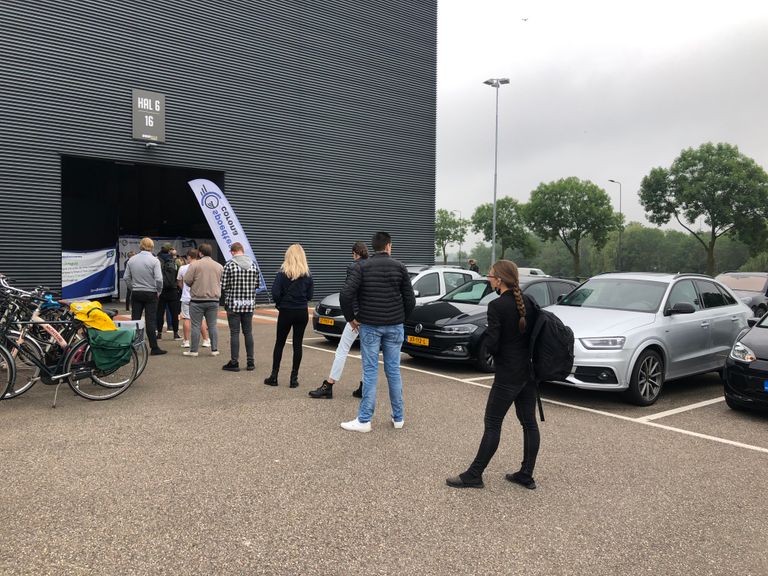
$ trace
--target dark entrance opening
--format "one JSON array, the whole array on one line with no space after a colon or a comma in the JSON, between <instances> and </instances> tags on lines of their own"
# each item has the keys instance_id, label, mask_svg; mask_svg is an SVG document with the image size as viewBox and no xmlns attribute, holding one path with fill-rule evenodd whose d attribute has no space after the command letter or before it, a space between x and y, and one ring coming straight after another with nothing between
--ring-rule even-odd
<instances>
[{"instance_id":1,"label":"dark entrance opening","mask_svg":"<svg viewBox=\"0 0 768 576\"><path fill-rule=\"evenodd\" d=\"M116 245L119 236L130 235L156 237L170 237L211 238L210 229L187 182L199 178L210 179L224 191L224 173L190 168L119 162L71 156L62 156L62 250L92 250Z\"/></svg>"}]
</instances>

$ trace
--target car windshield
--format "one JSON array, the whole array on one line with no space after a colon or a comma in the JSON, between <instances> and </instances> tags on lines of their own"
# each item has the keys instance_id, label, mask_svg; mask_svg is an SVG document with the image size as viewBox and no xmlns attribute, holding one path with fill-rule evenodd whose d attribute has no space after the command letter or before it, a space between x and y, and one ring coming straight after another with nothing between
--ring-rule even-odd
<instances>
[{"instance_id":1,"label":"car windshield","mask_svg":"<svg viewBox=\"0 0 768 576\"><path fill-rule=\"evenodd\" d=\"M566 296L560 301L559 305L593 308L598 308L642 312L656 312L666 291L668 284L664 282L618 278L602 278L590 280Z\"/></svg>"},{"instance_id":2,"label":"car windshield","mask_svg":"<svg viewBox=\"0 0 768 576\"><path fill-rule=\"evenodd\" d=\"M487 295L492 292L488 280L474 280L466 283L445 295L441 300L451 302L459 302L477 304Z\"/></svg>"},{"instance_id":3,"label":"car windshield","mask_svg":"<svg viewBox=\"0 0 768 576\"><path fill-rule=\"evenodd\" d=\"M763 275L737 274L722 274L715 278L720 282L733 290L760 292L765 292L767 277Z\"/></svg>"}]
</instances>

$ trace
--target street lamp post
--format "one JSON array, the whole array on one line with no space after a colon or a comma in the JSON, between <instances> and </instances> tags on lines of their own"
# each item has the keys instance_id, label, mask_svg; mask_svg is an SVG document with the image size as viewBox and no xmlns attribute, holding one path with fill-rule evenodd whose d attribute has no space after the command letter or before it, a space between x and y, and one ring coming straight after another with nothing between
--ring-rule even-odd
<instances>
[{"instance_id":1,"label":"street lamp post","mask_svg":"<svg viewBox=\"0 0 768 576\"><path fill-rule=\"evenodd\" d=\"M619 231L618 239L617 268L620 272L622 268L622 241L623 223L622 200L622 182L612 179L608 181L619 185L619 210L622 221Z\"/></svg>"},{"instance_id":2,"label":"street lamp post","mask_svg":"<svg viewBox=\"0 0 768 576\"><path fill-rule=\"evenodd\" d=\"M492 235L491 258L491 265L496 261L495 245L496 243L496 209L497 187L498 148L498 113L499 89L501 85L509 84L509 78L492 78L484 81L484 84L491 86L496 89L495 106L495 135L494 158L494 172L493 195Z\"/></svg>"},{"instance_id":3,"label":"street lamp post","mask_svg":"<svg viewBox=\"0 0 768 576\"><path fill-rule=\"evenodd\" d=\"M462 243L460 240L459 245L459 264L461 267L462 259ZM458 213L459 219L461 221L463 220L462 215L460 210L452 210L451 213Z\"/></svg>"}]
</instances>

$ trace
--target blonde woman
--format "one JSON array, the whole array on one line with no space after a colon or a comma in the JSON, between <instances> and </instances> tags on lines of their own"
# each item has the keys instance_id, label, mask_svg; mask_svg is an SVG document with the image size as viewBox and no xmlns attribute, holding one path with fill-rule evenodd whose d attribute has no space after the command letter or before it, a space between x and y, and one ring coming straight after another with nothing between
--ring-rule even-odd
<instances>
[{"instance_id":1,"label":"blonde woman","mask_svg":"<svg viewBox=\"0 0 768 576\"><path fill-rule=\"evenodd\" d=\"M302 357L303 336L308 320L308 303L312 300L314 287L304 250L300 244L293 244L286 251L284 261L272 285L272 293L275 304L279 312L271 375L263 381L266 385L278 386L277 378L284 348L289 333L293 328L293 360L289 387L294 388L298 387L298 373Z\"/></svg>"}]
</instances>

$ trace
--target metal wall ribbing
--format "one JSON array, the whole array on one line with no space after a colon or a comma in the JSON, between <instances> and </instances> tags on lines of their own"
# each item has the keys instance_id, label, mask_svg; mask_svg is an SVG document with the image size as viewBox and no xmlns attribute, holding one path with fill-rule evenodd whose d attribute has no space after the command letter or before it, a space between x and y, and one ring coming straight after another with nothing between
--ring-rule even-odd
<instances>
[{"instance_id":1,"label":"metal wall ribbing","mask_svg":"<svg viewBox=\"0 0 768 576\"><path fill-rule=\"evenodd\" d=\"M287 0L214 3L192 0L163 2L3 2L0 9L4 30L0 38L0 77L3 93L0 103L0 270L25 285L60 283L61 219L61 155L74 155L125 162L148 163L225 172L225 191L244 226L267 278L271 279L288 244L301 241L307 251L319 296L338 290L354 239L368 240L373 230L391 231L395 256L406 262L432 262L434 258L436 26L436 0L402 1ZM155 91L166 95L166 142L151 150L131 139L131 88Z\"/></svg>"}]
</instances>

